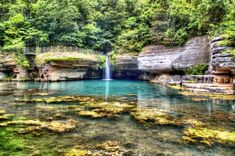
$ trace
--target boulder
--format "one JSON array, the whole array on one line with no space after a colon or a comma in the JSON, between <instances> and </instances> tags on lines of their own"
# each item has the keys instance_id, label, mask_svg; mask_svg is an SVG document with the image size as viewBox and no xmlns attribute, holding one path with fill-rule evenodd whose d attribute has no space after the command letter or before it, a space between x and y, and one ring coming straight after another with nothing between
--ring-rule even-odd
<instances>
[{"instance_id":1,"label":"boulder","mask_svg":"<svg viewBox=\"0 0 235 156\"><path fill-rule=\"evenodd\" d=\"M196 37L191 39L182 47L175 47L155 46L149 46L145 47L138 57L138 68L141 70L159 74L164 73L169 73L174 72L181 71L186 68L191 67L198 64L208 64L210 59L209 60L210 52L209 41L207 36L203 36L201 37Z\"/></svg>"}]
</instances>

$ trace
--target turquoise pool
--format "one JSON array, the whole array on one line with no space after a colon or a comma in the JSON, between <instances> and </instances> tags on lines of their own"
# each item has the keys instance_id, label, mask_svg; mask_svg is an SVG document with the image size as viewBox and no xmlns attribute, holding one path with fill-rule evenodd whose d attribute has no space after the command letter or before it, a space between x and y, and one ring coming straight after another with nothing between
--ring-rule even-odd
<instances>
[{"instance_id":1,"label":"turquoise pool","mask_svg":"<svg viewBox=\"0 0 235 156\"><path fill-rule=\"evenodd\" d=\"M57 82L45 83L47 82L0 82L0 109L12 117L0 121L0 123L12 122L7 126L0 126L0 155L65 155L75 148L89 151L91 155L93 153L104 155L169 155L235 155L234 145L221 144L217 142L211 146L201 143L189 143L184 141L182 132L189 127L185 126L181 126L152 124L139 122L133 117L131 112L126 111L110 117L92 118L77 113L81 108L87 111L94 107L85 108L80 106L86 102L73 102L69 101L55 102L48 103L44 101L34 100L53 97L78 96L97 98L104 103L111 104L114 102L125 103L131 103L134 107L132 111L141 110L157 110L181 119L185 117L189 116L203 123L209 127L218 130L226 130L230 132L235 132L235 102L232 100L224 100L201 98L181 95L178 90L172 89L164 86L142 81L137 81L115 80L111 81L95 80L89 80L85 81ZM36 120L47 123L57 121L64 123L71 119L75 120L79 123L73 130L60 133L36 128L35 124L33 130L19 131L28 126L26 126L11 121L32 120Z\"/></svg>"}]
</instances>

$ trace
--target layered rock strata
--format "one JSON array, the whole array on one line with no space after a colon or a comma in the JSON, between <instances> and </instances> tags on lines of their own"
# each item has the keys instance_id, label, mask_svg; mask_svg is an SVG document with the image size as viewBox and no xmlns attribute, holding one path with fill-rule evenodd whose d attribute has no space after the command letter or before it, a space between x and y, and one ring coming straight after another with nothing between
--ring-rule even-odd
<instances>
[{"instance_id":1,"label":"layered rock strata","mask_svg":"<svg viewBox=\"0 0 235 156\"><path fill-rule=\"evenodd\" d=\"M141 70L150 72L158 74L165 73L171 73L180 72L184 70L186 68L191 67L198 64L208 64L209 62L210 54L209 47L209 41L206 35L202 37L196 37L191 39L182 47L176 47L154 46L148 46L144 48L142 53L138 56L138 69Z\"/></svg>"}]
</instances>

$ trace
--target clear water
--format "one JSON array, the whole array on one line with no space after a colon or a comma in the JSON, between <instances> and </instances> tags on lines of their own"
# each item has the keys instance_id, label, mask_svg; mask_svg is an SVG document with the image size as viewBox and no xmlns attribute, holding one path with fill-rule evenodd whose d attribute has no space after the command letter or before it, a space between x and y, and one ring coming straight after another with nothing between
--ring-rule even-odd
<instances>
[{"instance_id":1,"label":"clear water","mask_svg":"<svg viewBox=\"0 0 235 156\"><path fill-rule=\"evenodd\" d=\"M231 131L235 131L235 101L225 101L211 100L198 102L188 97L180 95L177 90L171 89L167 87L146 82L138 81L113 81L92 80L88 81L58 82L49 83L25 82L0 83L0 108L5 110L10 113L19 118L47 120L56 113L60 113L62 107L63 112L67 109L68 103L53 104L53 106L59 109L50 111L36 109L47 104L35 103L25 103L17 104L14 98L25 98L41 96L45 93L44 97L67 95L89 95L102 97L108 101L112 101L112 99L120 99L125 98L125 100L136 102L138 108L157 108L182 115L193 115L205 123L211 124L219 128L225 127ZM182 141L182 128L164 126L146 127L135 120L128 114L123 114L120 118L110 119L92 119L81 117L78 115L66 112L63 118L72 118L79 121L83 124L74 131L62 134L48 133L43 134L38 137L36 136L30 137L22 136L26 144L33 147L22 151L27 155L62 155L68 150L79 145L89 145L93 146L106 141L118 141L122 147L130 151L125 155L139 155L137 156L147 155L235 155L235 150L218 144L211 147L200 144L187 144ZM221 113L227 119L222 118ZM1 154L1 146L0 148L0 156Z\"/></svg>"}]
</instances>

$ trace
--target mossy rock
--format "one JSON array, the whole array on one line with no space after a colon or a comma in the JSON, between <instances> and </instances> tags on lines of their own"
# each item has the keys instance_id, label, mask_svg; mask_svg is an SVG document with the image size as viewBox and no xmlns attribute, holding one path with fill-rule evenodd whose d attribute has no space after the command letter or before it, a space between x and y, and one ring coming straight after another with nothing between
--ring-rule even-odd
<instances>
[{"instance_id":1,"label":"mossy rock","mask_svg":"<svg viewBox=\"0 0 235 156\"><path fill-rule=\"evenodd\" d=\"M89 53L74 52L72 53L67 52L61 53L49 52L47 53L42 53L37 55L36 58L36 64L39 65L40 65L51 62L62 63L62 62L67 63L73 63L79 61L85 61L94 64L98 62L98 56L100 55L93 53L95 54Z\"/></svg>"},{"instance_id":2,"label":"mossy rock","mask_svg":"<svg viewBox=\"0 0 235 156\"><path fill-rule=\"evenodd\" d=\"M72 149L68 151L65 155L66 156L91 156L87 150L77 149Z\"/></svg>"},{"instance_id":3,"label":"mossy rock","mask_svg":"<svg viewBox=\"0 0 235 156\"><path fill-rule=\"evenodd\" d=\"M107 115L102 113L98 113L93 110L89 110L91 111L88 110L86 111L80 111L77 113L81 116L84 116L94 118L102 118L107 116Z\"/></svg>"},{"instance_id":4,"label":"mossy rock","mask_svg":"<svg viewBox=\"0 0 235 156\"><path fill-rule=\"evenodd\" d=\"M133 104L124 103L116 102L89 102L87 103L82 103L80 109L76 109L79 115L94 118L112 117L116 117L120 114L127 112L128 112L135 107Z\"/></svg>"},{"instance_id":5,"label":"mossy rock","mask_svg":"<svg viewBox=\"0 0 235 156\"><path fill-rule=\"evenodd\" d=\"M184 137L183 135L183 140L186 142L195 143L199 143L206 144L210 146L216 143L218 143L235 147L235 133L233 130L232 132L228 131L219 130L206 128L200 127L189 127L183 131Z\"/></svg>"},{"instance_id":6,"label":"mossy rock","mask_svg":"<svg viewBox=\"0 0 235 156\"><path fill-rule=\"evenodd\" d=\"M78 121L71 119L67 119L69 120L61 121L55 121L47 122L36 120L23 120L9 121L1 123L0 122L0 127L6 127L12 125L21 125L28 126L27 129L22 129L20 130L28 132L32 131L35 127L35 130L44 129L53 132L58 133L62 133L70 131L76 128L76 126L78 123ZM31 129L32 127L32 130Z\"/></svg>"},{"instance_id":7,"label":"mossy rock","mask_svg":"<svg viewBox=\"0 0 235 156\"><path fill-rule=\"evenodd\" d=\"M82 96L58 96L56 97L41 98L25 99L15 99L16 102L44 102L49 104L50 103L54 103L69 102L86 102L90 101L90 102L98 100L98 99L94 97Z\"/></svg>"},{"instance_id":8,"label":"mossy rock","mask_svg":"<svg viewBox=\"0 0 235 156\"><path fill-rule=\"evenodd\" d=\"M182 121L180 120L176 117L172 116L165 112L159 110L153 109L139 109L135 111L130 114L137 120L142 123L149 122L150 122L157 125L164 125L179 126L183 126Z\"/></svg>"},{"instance_id":9,"label":"mossy rock","mask_svg":"<svg viewBox=\"0 0 235 156\"><path fill-rule=\"evenodd\" d=\"M197 91L197 93L186 91L182 91L184 92L179 92L179 94L186 96L194 97L195 100L195 97L202 98L203 98L204 101L205 99L205 98L217 100L235 100L235 95L218 94L212 93L198 93Z\"/></svg>"}]
</instances>

